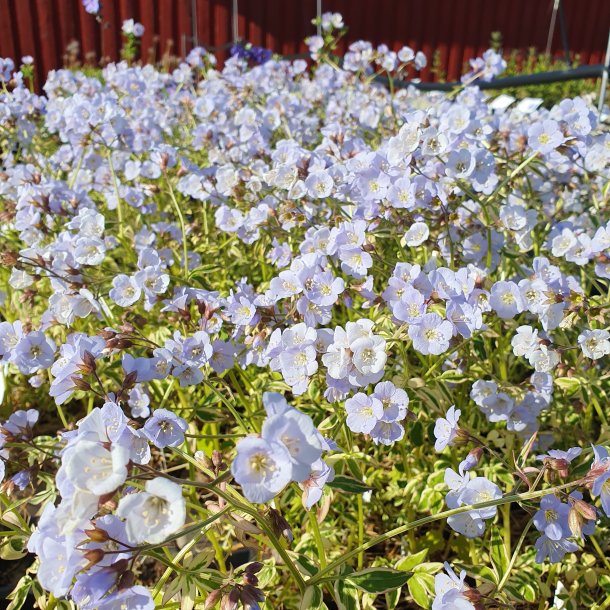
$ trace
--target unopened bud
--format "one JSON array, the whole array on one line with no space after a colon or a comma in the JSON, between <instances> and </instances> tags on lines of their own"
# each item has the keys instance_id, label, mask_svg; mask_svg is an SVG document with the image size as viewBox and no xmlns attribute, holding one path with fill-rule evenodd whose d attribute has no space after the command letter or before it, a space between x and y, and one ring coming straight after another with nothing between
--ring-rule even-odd
<instances>
[{"instance_id":1,"label":"unopened bud","mask_svg":"<svg viewBox=\"0 0 610 610\"><path fill-rule=\"evenodd\" d=\"M291 528L289 524L286 520L276 509L270 508L268 514L270 518L271 524L274 531L277 536L283 536L290 544L293 540L293 536Z\"/></svg>"},{"instance_id":2,"label":"unopened bud","mask_svg":"<svg viewBox=\"0 0 610 610\"><path fill-rule=\"evenodd\" d=\"M223 596L220 606L220 610L235 610L239 604L240 593L238 589L234 588L227 594Z\"/></svg>"},{"instance_id":3,"label":"unopened bud","mask_svg":"<svg viewBox=\"0 0 610 610\"><path fill-rule=\"evenodd\" d=\"M226 465L224 462L222 454L218 450L213 450L211 458L213 465L217 471L226 470Z\"/></svg>"},{"instance_id":4,"label":"unopened bud","mask_svg":"<svg viewBox=\"0 0 610 610\"><path fill-rule=\"evenodd\" d=\"M72 382L76 388L85 391L90 391L91 387L89 383L83 379L77 376L72 376L71 379Z\"/></svg>"},{"instance_id":5,"label":"unopened bud","mask_svg":"<svg viewBox=\"0 0 610 610\"><path fill-rule=\"evenodd\" d=\"M104 542L109 540L108 532L102 529L96 527L88 530L84 530L84 532L92 542Z\"/></svg>"},{"instance_id":6,"label":"unopened bud","mask_svg":"<svg viewBox=\"0 0 610 610\"><path fill-rule=\"evenodd\" d=\"M137 371L133 371L129 373L128 373L124 379L122 385L122 387L124 390L133 388L137 380L137 375L138 375Z\"/></svg>"},{"instance_id":7,"label":"unopened bud","mask_svg":"<svg viewBox=\"0 0 610 610\"><path fill-rule=\"evenodd\" d=\"M13 252L8 251L0 254L0 263L5 266L11 267L16 265L18 261L18 255Z\"/></svg>"},{"instance_id":8,"label":"unopened bud","mask_svg":"<svg viewBox=\"0 0 610 610\"><path fill-rule=\"evenodd\" d=\"M240 595L240 599L245 606L250 607L252 606L257 607L258 603L264 601L265 597L262 591L251 585L247 585L243 587Z\"/></svg>"},{"instance_id":9,"label":"unopened bud","mask_svg":"<svg viewBox=\"0 0 610 610\"><path fill-rule=\"evenodd\" d=\"M115 338L107 340L106 345L107 349L120 349L118 350L125 349L130 347L134 344L131 340L123 338L115 337Z\"/></svg>"},{"instance_id":10,"label":"unopened bud","mask_svg":"<svg viewBox=\"0 0 610 610\"><path fill-rule=\"evenodd\" d=\"M115 337L117 333L113 330L108 329L104 329L97 334L102 338L107 341L108 340Z\"/></svg>"},{"instance_id":11,"label":"unopened bud","mask_svg":"<svg viewBox=\"0 0 610 610\"><path fill-rule=\"evenodd\" d=\"M254 574L259 572L264 566L265 565L261 562L252 562L246 566L245 571Z\"/></svg>"},{"instance_id":12,"label":"unopened bud","mask_svg":"<svg viewBox=\"0 0 610 610\"><path fill-rule=\"evenodd\" d=\"M562 479L567 479L569 472L569 463L566 459L562 458L545 458L544 462L548 468L558 473Z\"/></svg>"},{"instance_id":13,"label":"unopened bud","mask_svg":"<svg viewBox=\"0 0 610 610\"><path fill-rule=\"evenodd\" d=\"M578 537L582 537L582 528L584 524L584 519L574 507L572 507L569 512L568 517L568 525L570 530L574 536Z\"/></svg>"},{"instance_id":14,"label":"unopened bud","mask_svg":"<svg viewBox=\"0 0 610 610\"><path fill-rule=\"evenodd\" d=\"M243 576L243 580L249 585L255 586L258 585L258 577L254 574L249 572L245 572Z\"/></svg>"},{"instance_id":15,"label":"unopened bud","mask_svg":"<svg viewBox=\"0 0 610 610\"><path fill-rule=\"evenodd\" d=\"M83 355L82 360L81 371L83 366L88 369L88 372L92 372L96 370L96 363L95 358L89 351L85 351Z\"/></svg>"},{"instance_id":16,"label":"unopened bud","mask_svg":"<svg viewBox=\"0 0 610 610\"><path fill-rule=\"evenodd\" d=\"M221 597L223 593L221 589L219 589L211 592L206 599L203 606L204 610L209 610L217 604Z\"/></svg>"},{"instance_id":17,"label":"unopened bud","mask_svg":"<svg viewBox=\"0 0 610 610\"><path fill-rule=\"evenodd\" d=\"M122 574L119 580L118 585L118 589L121 590L127 589L133 586L135 582L135 575L130 569Z\"/></svg>"},{"instance_id":18,"label":"unopened bud","mask_svg":"<svg viewBox=\"0 0 610 610\"><path fill-rule=\"evenodd\" d=\"M593 506L582 500L576 500L573 504L574 509L586 520L595 520L597 517L596 509Z\"/></svg>"},{"instance_id":19,"label":"unopened bud","mask_svg":"<svg viewBox=\"0 0 610 610\"><path fill-rule=\"evenodd\" d=\"M121 574L127 571L127 570L129 566L129 560L125 558L120 560L119 560L112 564L112 569L116 572Z\"/></svg>"},{"instance_id":20,"label":"unopened bud","mask_svg":"<svg viewBox=\"0 0 610 610\"><path fill-rule=\"evenodd\" d=\"M92 549L85 552L84 555L88 562L87 566L83 569L87 570L99 563L103 559L105 554L102 549Z\"/></svg>"}]
</instances>

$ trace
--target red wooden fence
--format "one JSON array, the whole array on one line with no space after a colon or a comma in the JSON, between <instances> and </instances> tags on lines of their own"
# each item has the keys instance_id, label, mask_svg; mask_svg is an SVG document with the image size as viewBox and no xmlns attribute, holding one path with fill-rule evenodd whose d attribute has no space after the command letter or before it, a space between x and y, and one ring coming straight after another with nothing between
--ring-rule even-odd
<instances>
[{"instance_id":1,"label":"red wooden fence","mask_svg":"<svg viewBox=\"0 0 610 610\"><path fill-rule=\"evenodd\" d=\"M73 39L79 41L82 57L89 55L99 58L118 59L121 42L121 24L124 19L133 18L143 23L146 29L142 42L142 57L159 59L169 48L176 55L182 55L193 47L195 40L201 45L220 47L232 40L233 8L236 3L238 37L282 54L305 53L303 37L316 33L311 21L316 14L316 0L161 0L102 0L101 21L85 12L79 0L0 0L0 56L18 59L25 55L34 56L40 80L50 69L61 67L66 48ZM466 61L488 48L491 32L501 31L504 49L545 48L551 19L553 0L322 0L322 10L342 12L349 31L341 50L354 40L365 39L377 44L383 42L396 49L405 44L424 52L430 60L434 51L438 50L442 67L448 79L457 79ZM610 0L563 0L571 54L579 54L581 63L603 63L610 22ZM556 54L563 54L558 21L551 49ZM429 67L421 74L424 80L434 79ZM226 56L226 50L219 52L220 59Z\"/></svg>"}]
</instances>

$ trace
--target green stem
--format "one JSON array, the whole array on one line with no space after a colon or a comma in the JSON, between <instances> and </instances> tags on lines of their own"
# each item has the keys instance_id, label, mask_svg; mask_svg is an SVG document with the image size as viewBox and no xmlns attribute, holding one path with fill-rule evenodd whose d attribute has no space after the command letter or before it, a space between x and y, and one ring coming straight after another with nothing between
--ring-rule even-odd
<instances>
[{"instance_id":1,"label":"green stem","mask_svg":"<svg viewBox=\"0 0 610 610\"><path fill-rule=\"evenodd\" d=\"M122 210L121 199L118 182L117 176L113 166L112 157L112 151L110 148L108 151L108 161L110 169L117 200L117 208L118 228L119 238L122 238L123 234L123 215Z\"/></svg>"},{"instance_id":2,"label":"green stem","mask_svg":"<svg viewBox=\"0 0 610 610\"><path fill-rule=\"evenodd\" d=\"M364 562L364 550L363 546L364 536L364 522L363 505L363 501L362 494L358 494L357 499L358 523L358 544L361 549L358 554L357 563L358 569L362 569Z\"/></svg>"},{"instance_id":3,"label":"green stem","mask_svg":"<svg viewBox=\"0 0 610 610\"><path fill-rule=\"evenodd\" d=\"M307 580L307 585L311 586L317 584L321 578L359 554L359 553L420 526L473 510L497 506L539 498L552 493L579 485L583 482L580 480L548 489L505 496L499 499L472 505L463 506L441 512L437 514L424 517L393 529L385 533L375 537L354 549L349 550L315 575Z\"/></svg>"},{"instance_id":4,"label":"green stem","mask_svg":"<svg viewBox=\"0 0 610 610\"><path fill-rule=\"evenodd\" d=\"M522 533L518 541L506 571L498 585L497 592L500 592L503 588L508 580L513 567L519 554L521 548L527 534L530 528L533 523L533 520L529 520Z\"/></svg>"},{"instance_id":5,"label":"green stem","mask_svg":"<svg viewBox=\"0 0 610 610\"><path fill-rule=\"evenodd\" d=\"M316 511L311 509L308 513L310 523L312 528L314 539L316 543L319 561L321 568L325 568L327 564L325 551L317 519Z\"/></svg>"},{"instance_id":6,"label":"green stem","mask_svg":"<svg viewBox=\"0 0 610 610\"><path fill-rule=\"evenodd\" d=\"M179 204L176 198L170 181L167 176L167 172L164 172L165 181L168 187L169 195L177 214L181 228L182 236L183 258L183 267L184 279L188 280L189 273L188 266L188 251L187 244L186 227L183 214Z\"/></svg>"}]
</instances>

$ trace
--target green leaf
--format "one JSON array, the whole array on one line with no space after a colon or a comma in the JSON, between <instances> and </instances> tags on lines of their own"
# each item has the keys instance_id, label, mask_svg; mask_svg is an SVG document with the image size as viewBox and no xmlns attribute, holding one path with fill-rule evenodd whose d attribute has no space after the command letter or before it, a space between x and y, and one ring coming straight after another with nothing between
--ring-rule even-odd
<instances>
[{"instance_id":1,"label":"green leaf","mask_svg":"<svg viewBox=\"0 0 610 610\"><path fill-rule=\"evenodd\" d=\"M377 567L367 569L349 574L345 580L351 585L365 592L377 594L386 592L403 586L411 576L403 571L396 570L389 568Z\"/></svg>"},{"instance_id":2,"label":"green leaf","mask_svg":"<svg viewBox=\"0 0 610 610\"><path fill-rule=\"evenodd\" d=\"M299 605L300 610L318 610L322 607L323 601L323 593L321 588L316 586L308 586L305 590L300 606Z\"/></svg>"},{"instance_id":3,"label":"green leaf","mask_svg":"<svg viewBox=\"0 0 610 610\"><path fill-rule=\"evenodd\" d=\"M385 593L385 598L387 610L394 610L398 604L402 592L402 588L398 588L396 589Z\"/></svg>"},{"instance_id":4,"label":"green leaf","mask_svg":"<svg viewBox=\"0 0 610 610\"><path fill-rule=\"evenodd\" d=\"M424 549L416 553L408 556L400 560L396 565L396 569L407 572L411 571L422 563L426 559L429 549Z\"/></svg>"},{"instance_id":5,"label":"green leaf","mask_svg":"<svg viewBox=\"0 0 610 610\"><path fill-rule=\"evenodd\" d=\"M423 562L413 568L413 572L427 575L431 575L436 573L443 569L443 563L439 562Z\"/></svg>"},{"instance_id":6,"label":"green leaf","mask_svg":"<svg viewBox=\"0 0 610 610\"><path fill-rule=\"evenodd\" d=\"M356 589L341 579L338 579L335 584L335 591L338 602L339 610L360 610L360 605L358 599L358 593Z\"/></svg>"},{"instance_id":7,"label":"green leaf","mask_svg":"<svg viewBox=\"0 0 610 610\"><path fill-rule=\"evenodd\" d=\"M430 574L418 573L412 576L408 581L407 585L411 596L416 603L421 607L426 609L430 607L430 603L433 597L432 590L434 586L434 579ZM429 582L431 578L432 583Z\"/></svg>"},{"instance_id":8,"label":"green leaf","mask_svg":"<svg viewBox=\"0 0 610 610\"><path fill-rule=\"evenodd\" d=\"M491 534L491 552L490 552L492 563L498 574L498 581L502 579L508 568L509 561L510 559L507 552L502 535L497 527L493 527Z\"/></svg>"},{"instance_id":9,"label":"green leaf","mask_svg":"<svg viewBox=\"0 0 610 610\"><path fill-rule=\"evenodd\" d=\"M446 370L434 380L437 381L446 381L454 384L463 383L469 380L469 377L458 371L454 370Z\"/></svg>"},{"instance_id":10,"label":"green leaf","mask_svg":"<svg viewBox=\"0 0 610 610\"><path fill-rule=\"evenodd\" d=\"M22 577L13 591L7 598L13 601L7 606L7 610L19 610L25 604L32 585L32 579L28 574L27 576Z\"/></svg>"},{"instance_id":11,"label":"green leaf","mask_svg":"<svg viewBox=\"0 0 610 610\"><path fill-rule=\"evenodd\" d=\"M332 482L328 483L329 487L349 493L363 493L370 490L371 487L356 479L343 475L337 475Z\"/></svg>"},{"instance_id":12,"label":"green leaf","mask_svg":"<svg viewBox=\"0 0 610 610\"><path fill-rule=\"evenodd\" d=\"M409 435L410 439L414 446L419 447L423 445L424 441L424 431L422 423L420 421L416 421L411 428Z\"/></svg>"},{"instance_id":13,"label":"green leaf","mask_svg":"<svg viewBox=\"0 0 610 610\"><path fill-rule=\"evenodd\" d=\"M572 393L578 390L578 388L582 385L579 378L571 377L563 377L561 378L557 378L553 381L557 386L569 393Z\"/></svg>"}]
</instances>

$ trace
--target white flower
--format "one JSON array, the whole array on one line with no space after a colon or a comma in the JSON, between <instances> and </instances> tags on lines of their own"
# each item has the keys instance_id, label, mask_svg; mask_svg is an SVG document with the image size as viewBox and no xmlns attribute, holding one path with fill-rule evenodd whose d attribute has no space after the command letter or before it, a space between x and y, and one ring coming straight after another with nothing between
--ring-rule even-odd
<instances>
[{"instance_id":1,"label":"white flower","mask_svg":"<svg viewBox=\"0 0 610 610\"><path fill-rule=\"evenodd\" d=\"M558 352L552 349L550 349L545 345L541 345L529 356L528 360L537 372L549 372L559 363L560 359Z\"/></svg>"},{"instance_id":2,"label":"white flower","mask_svg":"<svg viewBox=\"0 0 610 610\"><path fill-rule=\"evenodd\" d=\"M585 330L578 336L578 343L581 348L584 355L592 359L598 359L610 353L610 333L605 330Z\"/></svg>"},{"instance_id":3,"label":"white flower","mask_svg":"<svg viewBox=\"0 0 610 610\"><path fill-rule=\"evenodd\" d=\"M99 496L112 492L125 482L127 475L127 464L129 460L129 453L127 449L119 445L114 445L109 449L97 442L86 440L81 440L76 443L65 455L63 464L67 477L77 489L89 492Z\"/></svg>"},{"instance_id":4,"label":"white flower","mask_svg":"<svg viewBox=\"0 0 610 610\"><path fill-rule=\"evenodd\" d=\"M425 222L415 222L404 235L406 246L412 247L419 246L428 239L429 233L429 229Z\"/></svg>"},{"instance_id":5,"label":"white flower","mask_svg":"<svg viewBox=\"0 0 610 610\"><path fill-rule=\"evenodd\" d=\"M537 330L528 325L523 325L517 328L517 334L512 338L511 343L513 349L513 353L517 356L524 356L528 357L539 346L538 334Z\"/></svg>"},{"instance_id":6,"label":"white flower","mask_svg":"<svg viewBox=\"0 0 610 610\"><path fill-rule=\"evenodd\" d=\"M126 519L126 532L130 542L137 544L142 542L159 543L184 525L186 511L181 486L171 481L160 477L147 481L144 492L135 493L124 497L120 500L117 510L117 515Z\"/></svg>"}]
</instances>

